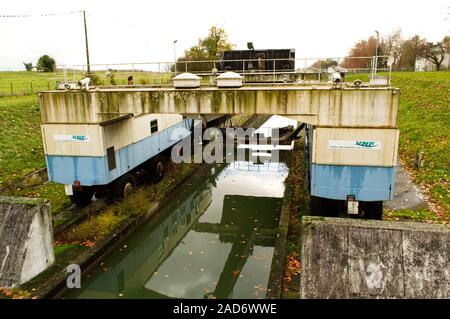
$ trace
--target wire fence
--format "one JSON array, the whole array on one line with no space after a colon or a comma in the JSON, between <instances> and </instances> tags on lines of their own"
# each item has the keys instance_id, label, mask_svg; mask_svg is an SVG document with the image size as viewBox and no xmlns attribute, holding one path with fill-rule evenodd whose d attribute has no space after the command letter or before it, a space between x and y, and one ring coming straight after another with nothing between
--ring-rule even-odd
<instances>
[{"instance_id":1,"label":"wire fence","mask_svg":"<svg viewBox=\"0 0 450 319\"><path fill-rule=\"evenodd\" d=\"M390 85L391 69L388 56L372 57L315 58L292 59L294 58L273 59L219 60L197 61L155 62L133 63L99 64L90 64L91 85L100 86L153 86L170 85L174 77L181 73L189 72L200 76L202 85L212 85L220 74L229 71L233 71L242 75L244 83L276 83L280 82L297 83L328 83L333 82L332 76L335 72L342 74L342 81L359 77L364 81L371 82L372 78L385 77ZM87 65L58 65L53 73L31 72L0 72L0 96L16 96L34 94L38 92L57 88L58 84L77 83L88 74Z\"/></svg>"}]
</instances>

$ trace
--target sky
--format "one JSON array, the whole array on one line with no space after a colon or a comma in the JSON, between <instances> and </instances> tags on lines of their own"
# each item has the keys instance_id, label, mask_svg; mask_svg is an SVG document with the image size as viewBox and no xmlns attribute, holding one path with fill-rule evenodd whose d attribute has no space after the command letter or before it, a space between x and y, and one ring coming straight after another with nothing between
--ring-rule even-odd
<instances>
[{"instance_id":1,"label":"sky","mask_svg":"<svg viewBox=\"0 0 450 319\"><path fill-rule=\"evenodd\" d=\"M134 0L110 1L89 0L65 1L43 0L33 1L16 0L0 2L0 70L22 70L24 62L36 62L39 56L47 54L55 58L58 65L86 64L83 22L82 13L68 14L73 11L86 10L91 64L168 61L174 61L174 40L178 40L175 49L177 56L196 43L199 37L205 36L212 25L223 27L227 33L230 41L245 50L247 42L251 41L256 49L271 48L295 48L297 58L344 57L356 41L375 34L377 29L383 36L400 27L406 38L418 33L432 41L442 40L445 34L450 34L450 0L379 0L375 1L349 0L332 1L326 0L279 0L275 1L261 0L205 0L177 1L173 0L147 1ZM2 15L31 15L27 18L6 18ZM39 15L48 13L60 15L43 17Z\"/></svg>"}]
</instances>

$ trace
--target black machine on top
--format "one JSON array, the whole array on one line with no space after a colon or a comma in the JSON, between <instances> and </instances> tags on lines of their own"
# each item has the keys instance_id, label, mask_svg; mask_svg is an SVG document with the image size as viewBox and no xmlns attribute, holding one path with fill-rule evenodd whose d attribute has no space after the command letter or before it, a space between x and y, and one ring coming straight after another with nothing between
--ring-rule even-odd
<instances>
[{"instance_id":1,"label":"black machine on top","mask_svg":"<svg viewBox=\"0 0 450 319\"><path fill-rule=\"evenodd\" d=\"M249 50L229 50L222 52L219 65L219 71L236 71L243 72L241 71L264 72L274 72L274 62L275 64L275 72L286 71L295 71L295 49L269 49L255 50L252 43L248 43Z\"/></svg>"}]
</instances>

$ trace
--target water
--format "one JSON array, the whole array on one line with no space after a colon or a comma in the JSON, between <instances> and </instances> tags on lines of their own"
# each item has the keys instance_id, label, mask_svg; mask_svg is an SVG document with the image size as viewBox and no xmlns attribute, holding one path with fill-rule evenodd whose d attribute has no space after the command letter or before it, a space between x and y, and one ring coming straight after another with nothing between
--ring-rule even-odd
<instances>
[{"instance_id":1,"label":"water","mask_svg":"<svg viewBox=\"0 0 450 319\"><path fill-rule=\"evenodd\" d=\"M82 288L73 290L65 297L73 298L262 298L266 295L284 189L283 183L288 171L284 163L254 164L242 161L237 161L230 164L217 165L179 193L153 218L131 236L122 247L109 255L101 264L82 280Z\"/></svg>"}]
</instances>

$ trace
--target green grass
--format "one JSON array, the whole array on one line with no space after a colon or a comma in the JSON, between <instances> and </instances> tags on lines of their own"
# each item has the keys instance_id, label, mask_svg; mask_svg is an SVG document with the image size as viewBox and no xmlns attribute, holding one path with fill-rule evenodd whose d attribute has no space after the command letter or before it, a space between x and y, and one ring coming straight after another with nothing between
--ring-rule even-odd
<instances>
[{"instance_id":1,"label":"green grass","mask_svg":"<svg viewBox=\"0 0 450 319\"><path fill-rule=\"evenodd\" d=\"M43 149L40 128L40 115L36 96L27 96L25 97L20 97L0 98L0 168L0 187L1 187L35 170L45 166L44 153Z\"/></svg>"},{"instance_id":2,"label":"green grass","mask_svg":"<svg viewBox=\"0 0 450 319\"><path fill-rule=\"evenodd\" d=\"M400 130L399 155L414 182L423 186L432 200L440 206L437 210L441 212L441 218L450 222L450 200L449 195L450 183L449 179L450 151L448 140L450 133L450 72L446 71L439 72L392 72L391 85L401 89L397 124ZM421 219L424 215L417 216L417 211L403 210L392 213L394 217L405 219ZM424 152L424 166L419 169L414 168L414 160L417 152ZM364 81L368 81L368 74L346 76L346 81L352 81L358 78Z\"/></svg>"},{"instance_id":3,"label":"green grass","mask_svg":"<svg viewBox=\"0 0 450 319\"><path fill-rule=\"evenodd\" d=\"M449 192L450 186L449 172L450 166L450 149L448 141L450 134L450 72L411 73L393 73L392 85L400 88L401 92L398 116L398 125L400 132L399 154L407 169L411 172L415 182L423 185L428 189L430 197L444 209L446 219L449 220L450 204ZM414 169L414 162L415 154L420 151L424 153L424 166L419 169Z\"/></svg>"},{"instance_id":4,"label":"green grass","mask_svg":"<svg viewBox=\"0 0 450 319\"><path fill-rule=\"evenodd\" d=\"M56 75L54 73L32 72L20 71L22 72L0 72L0 96L23 95L28 95L39 92L45 90L49 88L53 89L55 86Z\"/></svg>"}]
</instances>

